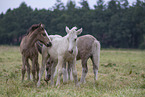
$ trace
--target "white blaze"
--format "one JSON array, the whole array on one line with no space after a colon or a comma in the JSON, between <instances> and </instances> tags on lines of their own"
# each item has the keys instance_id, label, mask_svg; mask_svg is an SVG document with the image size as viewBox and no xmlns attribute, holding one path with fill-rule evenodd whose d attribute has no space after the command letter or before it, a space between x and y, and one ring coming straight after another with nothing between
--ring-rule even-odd
<instances>
[{"instance_id":1,"label":"white blaze","mask_svg":"<svg viewBox=\"0 0 145 97\"><path fill-rule=\"evenodd\" d=\"M48 35L46 30L45 29L45 33L49 40L51 41L51 40Z\"/></svg>"}]
</instances>

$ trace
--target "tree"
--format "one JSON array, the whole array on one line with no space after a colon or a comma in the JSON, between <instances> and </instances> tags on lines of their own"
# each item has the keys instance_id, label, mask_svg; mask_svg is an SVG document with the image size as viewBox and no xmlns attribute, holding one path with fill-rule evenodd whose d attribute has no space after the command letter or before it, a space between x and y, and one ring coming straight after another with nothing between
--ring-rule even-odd
<instances>
[{"instance_id":1,"label":"tree","mask_svg":"<svg viewBox=\"0 0 145 97\"><path fill-rule=\"evenodd\" d=\"M53 8L53 9L58 10L64 10L65 8L63 2L60 0L56 0L56 2Z\"/></svg>"},{"instance_id":2,"label":"tree","mask_svg":"<svg viewBox=\"0 0 145 97\"><path fill-rule=\"evenodd\" d=\"M2 19L4 16L3 11L0 15L0 19Z\"/></svg>"},{"instance_id":3,"label":"tree","mask_svg":"<svg viewBox=\"0 0 145 97\"><path fill-rule=\"evenodd\" d=\"M102 11L105 10L106 6L104 3L104 0L98 0L97 3L97 5L94 5L94 8Z\"/></svg>"},{"instance_id":4,"label":"tree","mask_svg":"<svg viewBox=\"0 0 145 97\"><path fill-rule=\"evenodd\" d=\"M129 8L129 4L128 0L121 0L123 10L124 9Z\"/></svg>"},{"instance_id":5,"label":"tree","mask_svg":"<svg viewBox=\"0 0 145 97\"><path fill-rule=\"evenodd\" d=\"M88 0L81 0L80 3L82 7L82 9L86 10L90 10L89 5L87 1Z\"/></svg>"},{"instance_id":6,"label":"tree","mask_svg":"<svg viewBox=\"0 0 145 97\"><path fill-rule=\"evenodd\" d=\"M75 9L76 5L74 1L70 0L68 0L66 7L67 7L67 10L72 11Z\"/></svg>"},{"instance_id":7,"label":"tree","mask_svg":"<svg viewBox=\"0 0 145 97\"><path fill-rule=\"evenodd\" d=\"M108 10L110 10L114 15L117 11L118 13L118 11L120 7L121 6L117 6L121 4L119 2L117 5L117 1L113 0L111 0L108 5Z\"/></svg>"},{"instance_id":8,"label":"tree","mask_svg":"<svg viewBox=\"0 0 145 97\"><path fill-rule=\"evenodd\" d=\"M27 6L25 2L21 3L19 7L12 10L8 9L6 13L1 13L0 16L0 44L19 44L22 37L24 35L28 32L27 31L32 24L37 24L41 22L41 23L45 24L45 28L48 33L49 34L53 34L66 35L65 30L65 26L67 26L71 28L75 26L79 28L83 28L83 33L80 35L90 34L97 38L101 43L102 47L128 48L136 48L141 47L139 48L145 47L145 2L141 0L139 0L131 6L128 5L128 1L126 0L111 0L108 4L104 4L104 0L97 0L97 4L93 7L96 9L90 9L87 1L85 0L80 0L81 7L76 7L74 0L70 0L68 1L66 6L60 1L62 0L57 0L55 5L53 6L54 10L38 9L33 10L31 7Z\"/></svg>"}]
</instances>

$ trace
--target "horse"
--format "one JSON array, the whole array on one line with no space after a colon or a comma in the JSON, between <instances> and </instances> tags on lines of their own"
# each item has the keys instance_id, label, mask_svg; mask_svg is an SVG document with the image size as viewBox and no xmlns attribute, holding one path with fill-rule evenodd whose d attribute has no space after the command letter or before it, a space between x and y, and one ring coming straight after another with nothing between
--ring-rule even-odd
<instances>
[{"instance_id":1,"label":"horse","mask_svg":"<svg viewBox=\"0 0 145 97\"><path fill-rule=\"evenodd\" d=\"M100 43L96 38L91 35L84 35L79 37L78 36L77 41L78 54L76 58L78 60L82 59L81 60L82 66L82 74L81 78L80 83L84 83L85 82L85 78L88 71L87 62L89 58L90 58L93 64L94 78L95 82L96 81L98 77L97 78L98 73L100 58ZM46 69L46 72L47 76L45 78L46 83L48 80L49 82L49 77L51 76L48 70L51 70L50 66L51 67L49 60L48 59L48 63L46 63L50 65L46 67L50 69ZM69 79L73 80L71 67L70 66L72 65L68 65L67 71L68 75L68 80ZM66 69L66 64L64 64L63 68ZM63 76L66 77L67 75ZM51 64L53 64L52 61ZM42 48L41 46L40 48Z\"/></svg>"},{"instance_id":2,"label":"horse","mask_svg":"<svg viewBox=\"0 0 145 97\"><path fill-rule=\"evenodd\" d=\"M45 73L45 77L44 81L48 84L49 79L50 81L51 73L51 67L53 64L53 60L49 57L46 63L45 70L46 68ZM38 41L36 44L38 51L42 56L42 48L43 44ZM53 39L63 37L59 35L49 35L49 37L51 40L52 42ZM45 52L44 50L43 52ZM55 73L56 75L56 72Z\"/></svg>"},{"instance_id":3,"label":"horse","mask_svg":"<svg viewBox=\"0 0 145 97\"><path fill-rule=\"evenodd\" d=\"M77 60L80 60L81 58L82 70L82 74L81 78L80 83L85 83L85 79L87 72L88 74L88 69L87 62L89 58L90 58L93 64L94 80L95 82L98 78L98 73L100 58L100 43L96 38L91 35L85 35L78 37L77 42L78 51ZM68 77L69 79L73 79L71 75L71 68L70 66L72 65L68 65L67 71L68 73ZM65 69L65 66L64 67Z\"/></svg>"},{"instance_id":4,"label":"horse","mask_svg":"<svg viewBox=\"0 0 145 97\"><path fill-rule=\"evenodd\" d=\"M39 23L41 24L35 24L30 27L28 31L27 35L24 36L21 41L20 46L20 51L22 55L22 81L23 82L26 70L25 65L27 68L27 79L30 80L30 65L28 61L30 59L32 62L32 69L33 81L35 81L35 73L37 70L37 80L39 76L39 70L38 55L38 51L36 46L36 42L39 41L48 47L49 47L53 44L51 44L51 40L50 40L46 31L44 28L43 24Z\"/></svg>"},{"instance_id":5,"label":"horse","mask_svg":"<svg viewBox=\"0 0 145 97\"><path fill-rule=\"evenodd\" d=\"M47 61L46 61L46 65L45 65L45 79L44 80L48 84L48 82L50 80L50 77L51 77L51 68L53 64L53 60L50 57L47 59ZM42 43L38 42L36 44L37 45L37 48L39 52L42 55L42 46L44 45ZM52 40L54 38L56 37L54 35L52 37L49 38ZM44 52L44 49L43 52ZM56 74L56 71L55 74ZM60 36L60 37L62 37ZM51 36L51 35L50 35Z\"/></svg>"},{"instance_id":6,"label":"horse","mask_svg":"<svg viewBox=\"0 0 145 97\"><path fill-rule=\"evenodd\" d=\"M70 31L66 25L66 29L67 35L63 37L56 37L51 41L53 45L51 46L53 47L47 47L43 45L42 50L42 65L40 70L39 79L37 83L37 87L41 86L40 85L40 81L42 76L44 72L45 66L48 58L51 58L53 61L53 65L51 67L51 75L52 75L50 79L51 79L51 85L54 86L54 76L53 76L55 71L56 65L58 68L58 75L57 79L56 86L59 86L60 84L60 79L61 75L65 72L62 67L63 63L68 62L69 62L71 66L72 64L72 70L75 83L76 86L78 86L77 71L75 65L76 67L76 58L78 51L76 44L77 36L78 35L82 32L82 28L76 31L77 27L73 27Z\"/></svg>"}]
</instances>

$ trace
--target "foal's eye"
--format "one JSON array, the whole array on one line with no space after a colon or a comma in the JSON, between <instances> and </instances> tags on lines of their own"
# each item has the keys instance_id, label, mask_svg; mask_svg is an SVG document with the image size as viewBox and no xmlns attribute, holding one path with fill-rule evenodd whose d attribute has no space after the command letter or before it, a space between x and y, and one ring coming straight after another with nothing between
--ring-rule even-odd
<instances>
[{"instance_id":1,"label":"foal's eye","mask_svg":"<svg viewBox=\"0 0 145 97\"><path fill-rule=\"evenodd\" d=\"M42 30L45 30L43 29L45 28L41 27Z\"/></svg>"},{"instance_id":2,"label":"foal's eye","mask_svg":"<svg viewBox=\"0 0 145 97\"><path fill-rule=\"evenodd\" d=\"M41 35L46 36L46 34L44 33Z\"/></svg>"},{"instance_id":3,"label":"foal's eye","mask_svg":"<svg viewBox=\"0 0 145 97\"><path fill-rule=\"evenodd\" d=\"M75 42L77 39L74 39Z\"/></svg>"}]
</instances>

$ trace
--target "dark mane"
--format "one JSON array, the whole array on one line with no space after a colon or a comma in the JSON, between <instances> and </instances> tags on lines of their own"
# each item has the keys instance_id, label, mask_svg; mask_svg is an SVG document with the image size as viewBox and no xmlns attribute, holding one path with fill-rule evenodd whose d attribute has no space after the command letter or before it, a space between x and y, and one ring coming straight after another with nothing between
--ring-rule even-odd
<instances>
[{"instance_id":1,"label":"dark mane","mask_svg":"<svg viewBox=\"0 0 145 97\"><path fill-rule=\"evenodd\" d=\"M28 29L27 34L27 35L32 32L39 27L40 24L34 24Z\"/></svg>"}]
</instances>

